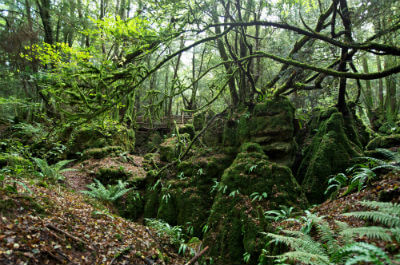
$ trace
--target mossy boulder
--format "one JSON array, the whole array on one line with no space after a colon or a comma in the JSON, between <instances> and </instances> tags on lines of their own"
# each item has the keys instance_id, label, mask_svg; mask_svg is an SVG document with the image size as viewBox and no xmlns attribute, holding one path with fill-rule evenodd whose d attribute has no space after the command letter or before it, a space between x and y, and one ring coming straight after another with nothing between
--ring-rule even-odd
<instances>
[{"instance_id":1,"label":"mossy boulder","mask_svg":"<svg viewBox=\"0 0 400 265\"><path fill-rule=\"evenodd\" d=\"M178 136L175 136L165 139L163 143L159 145L160 158L162 161L167 162L171 162L177 158L181 152L183 152L190 140L190 135L186 133L184 134L179 135L179 139L178 140Z\"/></svg>"},{"instance_id":2,"label":"mossy boulder","mask_svg":"<svg viewBox=\"0 0 400 265\"><path fill-rule=\"evenodd\" d=\"M135 134L134 130L128 128L123 125L111 125L105 128L97 126L93 124L89 124L81 127L73 128L71 133L66 134L67 139L68 137L67 148L69 156L76 156L77 153L83 153L85 150L93 148L102 148L108 146L120 146L125 151L130 152L134 150L135 140ZM68 127L66 130L70 130Z\"/></svg>"},{"instance_id":3,"label":"mossy boulder","mask_svg":"<svg viewBox=\"0 0 400 265\"><path fill-rule=\"evenodd\" d=\"M380 136L373 139L369 142L366 148L368 150L373 150L377 148L387 148L400 147L400 134L393 134L395 135L384 136Z\"/></svg>"},{"instance_id":4,"label":"mossy boulder","mask_svg":"<svg viewBox=\"0 0 400 265\"><path fill-rule=\"evenodd\" d=\"M84 151L83 154L84 159L95 158L95 159L99 159L107 157L111 157L117 155L122 152L123 152L123 148L120 146L105 146L107 147L97 148L90 148Z\"/></svg>"},{"instance_id":5,"label":"mossy boulder","mask_svg":"<svg viewBox=\"0 0 400 265\"><path fill-rule=\"evenodd\" d=\"M232 161L230 157L224 154L202 154L198 153L198 155L180 163L174 171L175 177L168 180L163 183L163 187L160 191L159 200L160 204L157 213L157 218L165 220L169 223L184 226L190 225L193 229L194 236L201 236L203 227L207 221L213 201L212 187L220 178L225 169L229 166Z\"/></svg>"},{"instance_id":6,"label":"mossy boulder","mask_svg":"<svg viewBox=\"0 0 400 265\"><path fill-rule=\"evenodd\" d=\"M204 238L204 244L211 246L210 255L216 258L216 264L241 264L244 252L250 253L252 257L258 257L264 242L260 235L260 232L269 230L269 223L262 217L262 213L267 210L278 209L281 204L303 209L306 205L307 201L299 185L293 176L289 168L270 161L260 145L255 143L244 143L240 149L239 153L229 168L225 170L217 189L218 191L211 209L207 224L209 229ZM255 200L253 196L258 195L264 194L268 196Z\"/></svg>"},{"instance_id":7,"label":"mossy boulder","mask_svg":"<svg viewBox=\"0 0 400 265\"><path fill-rule=\"evenodd\" d=\"M232 114L231 118L227 121L224 132L224 136L223 140L225 145L232 146L239 146L243 143L248 141L258 143L269 157L271 161L280 163L286 166L291 166L294 161L297 145L294 139L295 126L294 119L294 108L290 102L285 96L269 99L264 102Z\"/></svg>"},{"instance_id":8,"label":"mossy boulder","mask_svg":"<svg viewBox=\"0 0 400 265\"><path fill-rule=\"evenodd\" d=\"M345 131L344 119L341 113L334 109L330 109L328 113L330 114L329 118L321 122L316 134L312 139L311 144L306 148L304 157L298 170L297 177L298 181L302 183L302 187L306 193L307 197L309 201L315 203L323 201L325 189L327 188L329 176L343 171L351 164L351 159L358 156L362 156L362 151L358 145L350 140Z\"/></svg>"},{"instance_id":9,"label":"mossy boulder","mask_svg":"<svg viewBox=\"0 0 400 265\"><path fill-rule=\"evenodd\" d=\"M195 135L195 129L194 125L189 123L190 124L185 124L178 127L179 133L182 134L189 134L191 140Z\"/></svg>"},{"instance_id":10,"label":"mossy boulder","mask_svg":"<svg viewBox=\"0 0 400 265\"><path fill-rule=\"evenodd\" d=\"M133 177L132 173L128 171L122 166L118 167L100 167L95 174L97 179L103 184L105 185L112 184L116 184L118 180L122 180L125 181L132 177Z\"/></svg>"},{"instance_id":11,"label":"mossy boulder","mask_svg":"<svg viewBox=\"0 0 400 265\"><path fill-rule=\"evenodd\" d=\"M0 168L2 168L6 166L17 166L28 167L32 166L32 163L28 160L20 156L6 153L2 153L4 154L0 154Z\"/></svg>"},{"instance_id":12,"label":"mossy boulder","mask_svg":"<svg viewBox=\"0 0 400 265\"><path fill-rule=\"evenodd\" d=\"M131 220L135 220L141 216L143 214L144 210L144 202L143 198L138 191L134 190L131 190L121 198L117 200L115 204L117 209L118 209L119 214L123 217Z\"/></svg>"}]
</instances>

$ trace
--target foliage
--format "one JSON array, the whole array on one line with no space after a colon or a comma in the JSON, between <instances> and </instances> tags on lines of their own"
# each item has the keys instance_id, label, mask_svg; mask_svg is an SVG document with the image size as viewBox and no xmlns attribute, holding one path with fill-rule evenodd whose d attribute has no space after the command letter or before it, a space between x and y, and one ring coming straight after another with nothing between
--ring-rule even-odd
<instances>
[{"instance_id":1,"label":"foliage","mask_svg":"<svg viewBox=\"0 0 400 265\"><path fill-rule=\"evenodd\" d=\"M360 203L364 206L375 209L374 211L358 212L346 213L345 216L351 216L359 218L370 219L388 226L389 228L378 226L356 227L357 228L350 227L345 223L335 221L338 229L332 229L328 223L323 217L319 217L314 214L308 213L306 218L303 221L307 220L317 232L317 240L309 234L311 229L299 231L282 230L280 234L270 233L264 233L268 240L267 246L260 257L260 263L266 262L268 257L274 258L279 264L283 264L288 261L298 261L305 264L357 264L360 262L370 262L373 264L391 264L389 256L385 251L374 245L361 242L354 242L355 236L373 238L388 241L392 241L391 234L397 241L400 237L400 206L397 204L369 201L365 201ZM272 244L284 244L292 250L279 255L271 256L266 249Z\"/></svg>"},{"instance_id":2,"label":"foliage","mask_svg":"<svg viewBox=\"0 0 400 265\"><path fill-rule=\"evenodd\" d=\"M280 205L280 210L273 210L265 211L264 214L264 218L269 219L274 221L278 221L289 218L291 215L294 208L295 207L289 207L285 205Z\"/></svg>"},{"instance_id":3,"label":"foliage","mask_svg":"<svg viewBox=\"0 0 400 265\"><path fill-rule=\"evenodd\" d=\"M103 202L114 202L119 198L121 197L131 190L133 188L126 188L127 185L128 187L128 182L123 182L120 180L118 180L118 183L114 185L107 185L107 187L104 186L99 180L95 179L94 178L94 183L92 183L87 186L89 190L81 191L83 193L89 196L100 200Z\"/></svg>"},{"instance_id":4,"label":"foliage","mask_svg":"<svg viewBox=\"0 0 400 265\"><path fill-rule=\"evenodd\" d=\"M49 165L46 160L38 158L32 158L36 164L39 170L41 171L40 176L48 179L52 181L61 181L65 178L61 173L74 170L74 169L69 168L61 169L65 166L75 160L64 160L60 161L53 165Z\"/></svg>"},{"instance_id":5,"label":"foliage","mask_svg":"<svg viewBox=\"0 0 400 265\"><path fill-rule=\"evenodd\" d=\"M325 195L330 193L330 197L333 198L337 197L341 188L347 186L347 188L343 195L349 194L355 190L360 191L366 187L371 181L375 180L377 176L376 172L379 170L391 170L400 171L400 156L398 152L393 152L387 149L381 149L376 149L376 151L388 159L384 160L373 157L358 157L353 160L359 160L364 162L362 163L358 163L346 169L346 174L342 173L332 176L328 181L329 185L325 192Z\"/></svg>"},{"instance_id":6,"label":"foliage","mask_svg":"<svg viewBox=\"0 0 400 265\"><path fill-rule=\"evenodd\" d=\"M161 220L157 219L146 218L145 221L147 226L151 227L157 231L157 235L161 237L165 236L169 238L169 242L173 245L178 248L178 252L182 254L184 254L185 253L188 248L192 254L194 250L189 246L187 245L194 240L189 240L189 242L185 244L185 235L181 226L172 226L168 224L168 223Z\"/></svg>"}]
</instances>

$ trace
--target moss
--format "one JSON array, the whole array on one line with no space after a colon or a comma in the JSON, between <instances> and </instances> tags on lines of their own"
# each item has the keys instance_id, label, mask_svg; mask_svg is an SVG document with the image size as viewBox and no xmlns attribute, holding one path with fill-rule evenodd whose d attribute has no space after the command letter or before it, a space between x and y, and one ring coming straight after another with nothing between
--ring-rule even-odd
<instances>
[{"instance_id":1,"label":"moss","mask_svg":"<svg viewBox=\"0 0 400 265\"><path fill-rule=\"evenodd\" d=\"M294 178L289 168L269 161L267 157L262 150L261 146L255 143L245 143L240 148L241 152L237 156L230 166L223 173L220 184L220 188L213 203L208 221L209 231L205 234L204 244L212 246L209 254L217 258L217 264L242 264L242 256L244 252L248 252L254 257L258 256L263 246L260 232L270 229L268 223L261 217L263 212L267 210L276 209L281 205L293 206L297 208L306 206L307 202L305 197L302 193L300 186ZM258 201L252 198L256 191L258 194L267 193L269 198Z\"/></svg>"},{"instance_id":2,"label":"moss","mask_svg":"<svg viewBox=\"0 0 400 265\"><path fill-rule=\"evenodd\" d=\"M160 197L159 199L159 191L157 190L153 190L148 187L146 191L146 193L144 197L145 202L144 207L144 212L143 214L144 218L155 218L157 215Z\"/></svg>"},{"instance_id":3,"label":"moss","mask_svg":"<svg viewBox=\"0 0 400 265\"><path fill-rule=\"evenodd\" d=\"M312 142L305 151L305 155L300 165L297 176L298 176L298 180L302 181L302 186L306 193L308 199L312 202L321 202L324 198L324 192L327 187L327 182L330 175L338 173L345 170L349 165L351 158L362 155L362 151L357 145L350 141L345 132L344 127L344 122L342 114L337 111L332 113L328 119L322 122L318 129L318 133L313 138Z\"/></svg>"},{"instance_id":4,"label":"moss","mask_svg":"<svg viewBox=\"0 0 400 265\"><path fill-rule=\"evenodd\" d=\"M247 141L258 143L263 149L265 153L269 156L272 161L280 163L287 166L291 166L293 164L297 147L294 138L294 133L295 129L294 122L294 108L288 99L284 97L280 97L267 100L263 103L256 104L253 108L250 107L245 110L234 114L226 124L224 132L224 145L239 146Z\"/></svg>"},{"instance_id":5,"label":"moss","mask_svg":"<svg viewBox=\"0 0 400 265\"><path fill-rule=\"evenodd\" d=\"M83 127L85 128L79 128L73 131L71 135L71 137L67 145L68 151L71 154L75 154L79 152L82 152L87 149L92 148L98 148L103 147L107 145L105 137L98 129Z\"/></svg>"},{"instance_id":6,"label":"moss","mask_svg":"<svg viewBox=\"0 0 400 265\"><path fill-rule=\"evenodd\" d=\"M121 146L124 151L130 152L134 150L135 142L135 134L134 130L128 128L123 125L111 125L108 127L104 128L95 124L86 124L82 127L73 128L71 133L66 133L65 137L67 137L68 141L67 146L69 155L72 156L77 155L75 154L91 148L101 148L107 146Z\"/></svg>"},{"instance_id":7,"label":"moss","mask_svg":"<svg viewBox=\"0 0 400 265\"><path fill-rule=\"evenodd\" d=\"M179 132L180 134L184 134L186 133L190 135L190 140L191 138L192 140L195 135L195 129L193 124L186 124L180 127L179 128Z\"/></svg>"},{"instance_id":8,"label":"moss","mask_svg":"<svg viewBox=\"0 0 400 265\"><path fill-rule=\"evenodd\" d=\"M30 161L20 156L10 154L6 153L2 153L4 154L0 154L0 168L7 166L18 166L29 167L33 164Z\"/></svg>"},{"instance_id":9,"label":"moss","mask_svg":"<svg viewBox=\"0 0 400 265\"><path fill-rule=\"evenodd\" d=\"M380 136L373 139L369 142L366 148L368 150L372 150L378 148L384 148L399 147L400 145L400 134L393 134L395 135L384 136Z\"/></svg>"},{"instance_id":10,"label":"moss","mask_svg":"<svg viewBox=\"0 0 400 265\"><path fill-rule=\"evenodd\" d=\"M117 207L119 213L122 217L127 218L132 220L136 220L138 218L143 214L144 210L144 202L142 196L138 197L137 195L137 191L136 190L132 190L129 192L116 202L116 209Z\"/></svg>"},{"instance_id":11,"label":"moss","mask_svg":"<svg viewBox=\"0 0 400 265\"><path fill-rule=\"evenodd\" d=\"M119 146L105 146L107 147L97 148L91 148L84 151L83 154L84 159L94 158L96 159L100 159L106 157L114 156L117 154L121 153L123 150L123 148Z\"/></svg>"},{"instance_id":12,"label":"moss","mask_svg":"<svg viewBox=\"0 0 400 265\"><path fill-rule=\"evenodd\" d=\"M131 172L126 171L122 166L118 168L113 168L103 167L99 168L97 172L96 173L96 177L99 181L105 185L112 184L116 184L118 179L119 180L126 180L132 176Z\"/></svg>"},{"instance_id":13,"label":"moss","mask_svg":"<svg viewBox=\"0 0 400 265\"><path fill-rule=\"evenodd\" d=\"M177 158L187 145L190 137L189 134L180 134L180 141L176 136L165 139L163 143L159 146L160 155L160 159L163 161L167 162L171 162Z\"/></svg>"},{"instance_id":14,"label":"moss","mask_svg":"<svg viewBox=\"0 0 400 265\"><path fill-rule=\"evenodd\" d=\"M160 144L161 144L163 139L162 138L159 132L153 132L149 137L147 141L147 150L156 150Z\"/></svg>"},{"instance_id":15,"label":"moss","mask_svg":"<svg viewBox=\"0 0 400 265\"><path fill-rule=\"evenodd\" d=\"M125 127L121 126L115 131L111 130L110 134L112 135L108 142L111 145L117 146L121 146L126 151L131 152L134 150L135 144L135 132L133 129L129 129Z\"/></svg>"}]
</instances>

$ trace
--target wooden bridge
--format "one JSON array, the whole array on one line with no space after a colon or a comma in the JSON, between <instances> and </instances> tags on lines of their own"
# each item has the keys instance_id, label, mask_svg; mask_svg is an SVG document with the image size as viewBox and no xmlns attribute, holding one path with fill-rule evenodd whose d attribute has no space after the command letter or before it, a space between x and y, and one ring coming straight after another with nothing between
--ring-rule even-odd
<instances>
[{"instance_id":1,"label":"wooden bridge","mask_svg":"<svg viewBox=\"0 0 400 265\"><path fill-rule=\"evenodd\" d=\"M183 115L173 115L169 117L167 116L160 119L154 120L151 124L149 120L149 119L143 116L138 116L136 120L136 123L139 131L147 131L152 130L169 131L172 123L173 124L174 124L174 120L178 125L182 125L187 124L189 120L193 118L192 115L185 115L181 114Z\"/></svg>"}]
</instances>

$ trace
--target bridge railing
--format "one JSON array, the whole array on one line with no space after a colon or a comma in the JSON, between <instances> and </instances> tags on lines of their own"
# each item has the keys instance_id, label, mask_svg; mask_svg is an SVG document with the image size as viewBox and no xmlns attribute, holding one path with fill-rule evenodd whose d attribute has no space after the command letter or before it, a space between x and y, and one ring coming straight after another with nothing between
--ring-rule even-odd
<instances>
[{"instance_id":1,"label":"bridge railing","mask_svg":"<svg viewBox=\"0 0 400 265\"><path fill-rule=\"evenodd\" d=\"M170 123L171 120L172 124L174 120L178 125L183 124L189 123L188 122L191 118L192 120L192 115L173 115L169 117L167 116L160 118L162 119L154 120L152 124L154 128L155 127L168 127ZM149 127L152 125L151 124L147 117L143 116L138 116L136 119L136 124L140 127Z\"/></svg>"}]
</instances>

